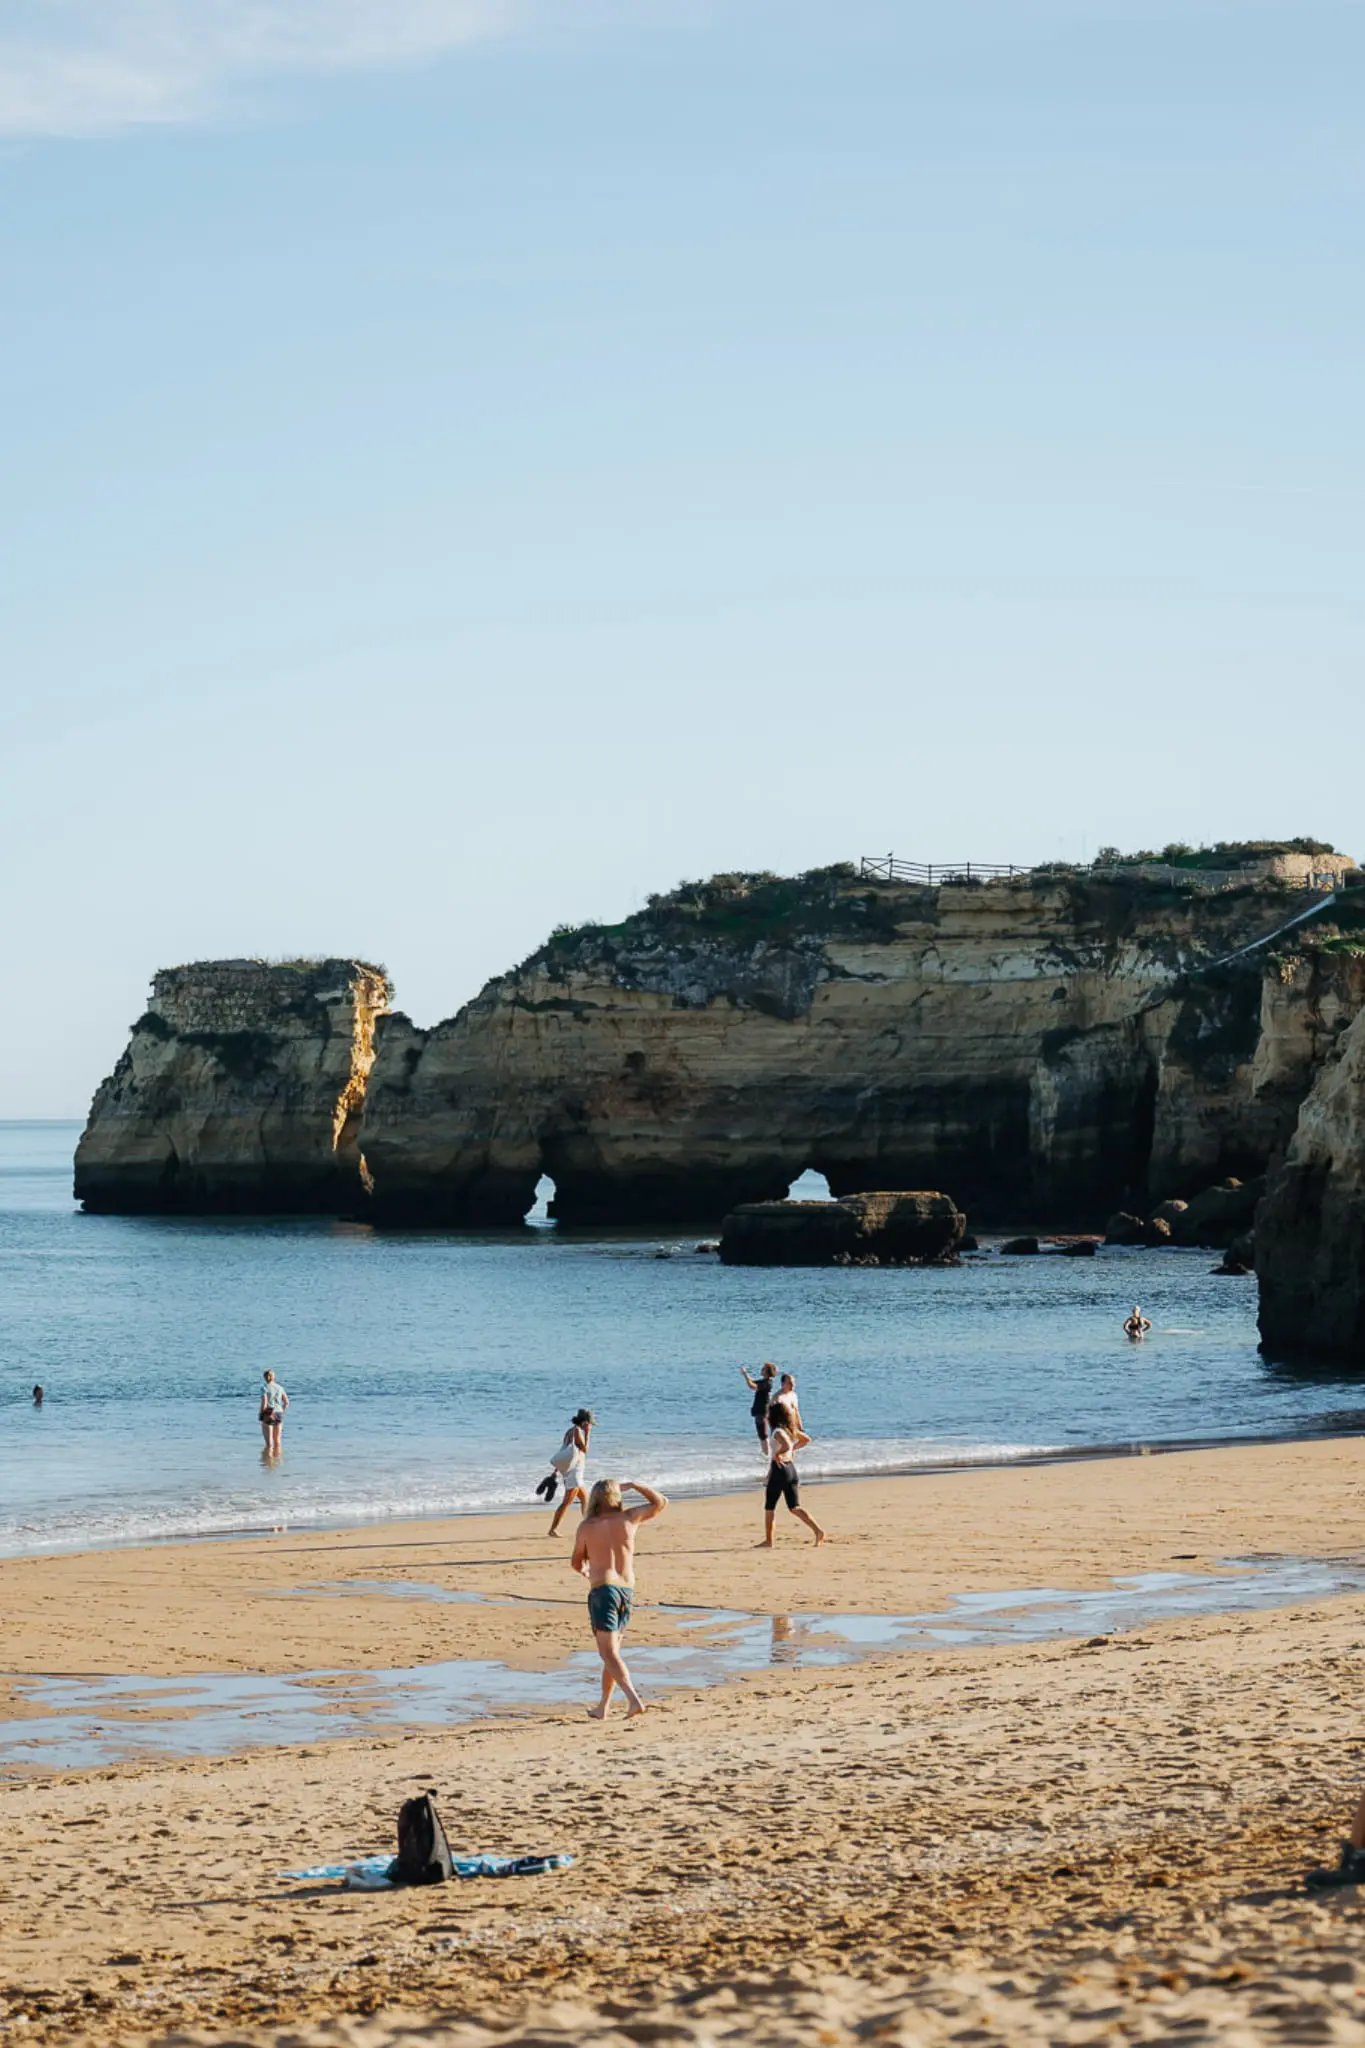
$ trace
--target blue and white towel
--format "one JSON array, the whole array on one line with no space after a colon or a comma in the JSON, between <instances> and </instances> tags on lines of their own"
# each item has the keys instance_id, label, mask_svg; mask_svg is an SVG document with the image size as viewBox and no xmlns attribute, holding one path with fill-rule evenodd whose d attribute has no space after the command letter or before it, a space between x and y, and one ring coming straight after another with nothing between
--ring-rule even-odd
<instances>
[{"instance_id":1,"label":"blue and white towel","mask_svg":"<svg viewBox=\"0 0 1365 2048\"><path fill-rule=\"evenodd\" d=\"M542 1875L570 1867L575 1859L569 1853L510 1857L487 1854L452 1857L453 1875L456 1879L498 1878ZM390 1853L285 1872L284 1879L299 1881L341 1880L343 1888L362 1890L409 1888L396 1886L387 1874L394 1860Z\"/></svg>"}]
</instances>

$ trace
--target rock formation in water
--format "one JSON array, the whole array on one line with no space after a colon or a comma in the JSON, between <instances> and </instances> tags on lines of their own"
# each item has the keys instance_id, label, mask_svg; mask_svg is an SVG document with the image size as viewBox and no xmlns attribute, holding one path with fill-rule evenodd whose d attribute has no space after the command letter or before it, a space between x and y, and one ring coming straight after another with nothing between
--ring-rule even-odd
<instances>
[{"instance_id":1,"label":"rock formation in water","mask_svg":"<svg viewBox=\"0 0 1365 2048\"><path fill-rule=\"evenodd\" d=\"M973 1216L1092 1222L1129 1199L1202 1188L1228 1173L1250 1178L1287 1139L1315 1061L1365 992L1337 967L1261 951L1231 959L1297 914L1303 900L1270 883L1206 895L1125 878L1045 877L972 885L871 884L845 869L790 880L739 876L676 892L618 926L563 932L447 1022L422 1031L400 1014L383 1019L361 1134L381 1219L508 1224L525 1214L542 1172L556 1181L555 1215L568 1223L703 1221L750 1201L776 1200L807 1166L825 1173L835 1196L871 1187L946 1187Z\"/></svg>"},{"instance_id":2,"label":"rock formation in water","mask_svg":"<svg viewBox=\"0 0 1365 2048\"><path fill-rule=\"evenodd\" d=\"M88 1210L128 1213L348 1213L364 1200L367 1169L358 1142L360 1115L373 1058L375 1022L391 1000L390 986L382 969L348 959L275 964L243 960L200 963L157 973L149 1004L113 1074L99 1088L75 1158L75 1194Z\"/></svg>"},{"instance_id":3,"label":"rock formation in water","mask_svg":"<svg viewBox=\"0 0 1365 2048\"><path fill-rule=\"evenodd\" d=\"M563 931L450 1019L427 1030L386 1009L390 990L380 970L345 961L278 968L242 961L164 973L115 1075L99 1090L78 1155L77 1192L90 1208L354 1211L366 1160L376 1221L487 1225L519 1222L543 1172L556 1181L555 1214L566 1223L714 1224L739 1204L777 1199L807 1166L824 1172L836 1197L872 1187L945 1188L977 1219L1091 1226L1117 1208L1147 1214L1162 1196L1196 1194L1230 1175L1249 1182L1287 1142L1315 1071L1365 1000L1365 954L1321 941L1331 922L1298 922L1305 898L1271 881L1205 894L1118 872L1108 878L1062 874L925 887L832 869L797 878L731 877L677 891L616 926Z\"/></svg>"},{"instance_id":4,"label":"rock formation in water","mask_svg":"<svg viewBox=\"0 0 1365 2048\"><path fill-rule=\"evenodd\" d=\"M949 1197L939 1192L874 1192L848 1196L836 1201L780 1201L742 1205L724 1218L719 1248L722 1262L733 1265L789 1266L955 1264L967 1221Z\"/></svg>"},{"instance_id":5,"label":"rock formation in water","mask_svg":"<svg viewBox=\"0 0 1365 2048\"><path fill-rule=\"evenodd\" d=\"M1365 1362L1365 1013L1351 1025L1320 1072L1301 1109L1293 1138L1283 1162L1273 1171L1255 1222L1255 1259L1260 1291L1260 1326L1264 1350L1275 1356L1303 1355Z\"/></svg>"}]
</instances>

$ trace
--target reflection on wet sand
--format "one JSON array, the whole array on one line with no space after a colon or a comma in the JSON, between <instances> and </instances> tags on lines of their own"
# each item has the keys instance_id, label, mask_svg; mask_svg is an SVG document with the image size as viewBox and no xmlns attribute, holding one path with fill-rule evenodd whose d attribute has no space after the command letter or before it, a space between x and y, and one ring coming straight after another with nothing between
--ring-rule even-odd
<instances>
[{"instance_id":1,"label":"reflection on wet sand","mask_svg":"<svg viewBox=\"0 0 1365 2048\"><path fill-rule=\"evenodd\" d=\"M0 1771L10 1775L29 1767L78 1769L147 1754L207 1756L248 1748L348 1736L377 1725L412 1728L452 1725L480 1718L587 1704L597 1690L597 1653L579 1650L547 1670L521 1670L493 1658L462 1658L373 1671L314 1671L293 1675L215 1674L182 1678L13 1676L9 1688L23 1715L0 1738ZM682 1644L640 1646L631 1659L650 1691L708 1688L774 1666L814 1668L844 1665L881 1653L1049 1640L1121 1632L1173 1617L1287 1606L1365 1588L1365 1564L1294 1557L1237 1558L1217 1573L1153 1572L1118 1577L1106 1588L1083 1592L1043 1587L962 1594L945 1611L912 1615L825 1613L758 1615L736 1611L663 1608L689 1636ZM380 1580L306 1589L345 1598L483 1602L478 1593Z\"/></svg>"}]
</instances>

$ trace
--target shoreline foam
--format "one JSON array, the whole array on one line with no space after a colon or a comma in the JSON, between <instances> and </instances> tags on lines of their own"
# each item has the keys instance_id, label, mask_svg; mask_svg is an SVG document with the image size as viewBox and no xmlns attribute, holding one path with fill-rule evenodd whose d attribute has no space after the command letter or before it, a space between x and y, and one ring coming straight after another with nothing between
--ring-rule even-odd
<instances>
[{"instance_id":1,"label":"shoreline foam","mask_svg":"<svg viewBox=\"0 0 1365 2048\"><path fill-rule=\"evenodd\" d=\"M832 1465L802 1458L802 1485L821 1487L1077 1464L1352 1440L1365 1436L1365 1410L1357 1427L1304 1424L1291 1430L1064 1445L982 1447L959 1455ZM173 1545L265 1540L272 1537L363 1533L422 1524L505 1518L541 1512L521 1500L423 1507L401 1506L390 1510L353 1508L344 1514L322 1513L315 1519L295 1513L281 1523L247 1522L156 1530L139 1528L125 1534L92 1537L89 1533L15 1548L0 1539L0 1565L29 1558L64 1557ZM676 1479L652 1475L673 1500L694 1502L730 1498L754 1491L755 1477Z\"/></svg>"}]
</instances>

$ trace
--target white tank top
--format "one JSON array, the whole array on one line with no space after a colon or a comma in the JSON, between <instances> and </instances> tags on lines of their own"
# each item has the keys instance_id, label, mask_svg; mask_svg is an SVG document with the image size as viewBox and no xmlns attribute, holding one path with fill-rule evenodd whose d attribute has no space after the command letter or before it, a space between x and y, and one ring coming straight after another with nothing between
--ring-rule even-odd
<instances>
[{"instance_id":1,"label":"white tank top","mask_svg":"<svg viewBox=\"0 0 1365 2048\"><path fill-rule=\"evenodd\" d=\"M572 1428L566 1433L560 1446L551 1459L551 1467L562 1474L567 1488L580 1483L586 1466L586 1453L578 1447L574 1440L574 1432Z\"/></svg>"}]
</instances>

